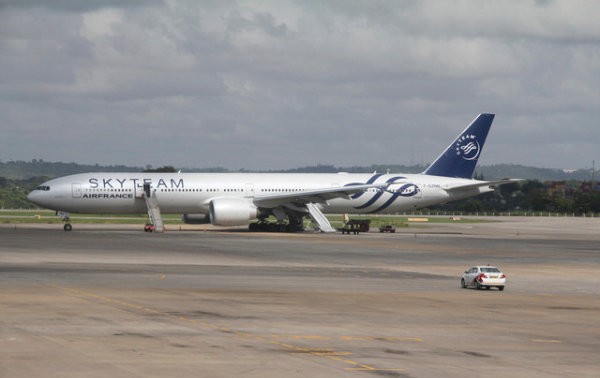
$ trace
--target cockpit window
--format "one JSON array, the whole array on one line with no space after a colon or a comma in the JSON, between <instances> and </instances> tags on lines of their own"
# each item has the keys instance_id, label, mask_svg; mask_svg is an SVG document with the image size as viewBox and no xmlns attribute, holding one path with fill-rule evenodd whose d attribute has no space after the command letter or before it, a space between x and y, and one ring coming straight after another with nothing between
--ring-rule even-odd
<instances>
[{"instance_id":1,"label":"cockpit window","mask_svg":"<svg viewBox=\"0 0 600 378\"><path fill-rule=\"evenodd\" d=\"M37 187L36 186L35 190L48 191L50 190L50 186L42 185Z\"/></svg>"}]
</instances>

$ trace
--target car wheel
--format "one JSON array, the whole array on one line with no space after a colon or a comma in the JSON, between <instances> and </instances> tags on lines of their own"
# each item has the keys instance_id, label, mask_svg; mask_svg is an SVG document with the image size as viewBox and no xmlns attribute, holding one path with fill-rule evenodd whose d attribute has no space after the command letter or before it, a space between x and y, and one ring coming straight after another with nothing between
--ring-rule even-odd
<instances>
[{"instance_id":1,"label":"car wheel","mask_svg":"<svg viewBox=\"0 0 600 378\"><path fill-rule=\"evenodd\" d=\"M504 286L498 286L498 290L501 291L505 290L504 289Z\"/></svg>"},{"instance_id":2,"label":"car wheel","mask_svg":"<svg viewBox=\"0 0 600 378\"><path fill-rule=\"evenodd\" d=\"M462 279L461 280L461 286L463 289L467 287L466 283L465 282L464 278Z\"/></svg>"}]
</instances>

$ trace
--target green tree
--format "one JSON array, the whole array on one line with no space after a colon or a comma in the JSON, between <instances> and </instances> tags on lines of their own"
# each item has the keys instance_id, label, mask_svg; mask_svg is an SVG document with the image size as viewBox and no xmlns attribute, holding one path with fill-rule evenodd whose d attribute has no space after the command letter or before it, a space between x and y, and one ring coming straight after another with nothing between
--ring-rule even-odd
<instances>
[{"instance_id":1,"label":"green tree","mask_svg":"<svg viewBox=\"0 0 600 378\"><path fill-rule=\"evenodd\" d=\"M459 208L460 211L475 213L477 212L481 212L485 209L481 201L477 199L473 198L468 198L470 199L465 200Z\"/></svg>"},{"instance_id":2,"label":"green tree","mask_svg":"<svg viewBox=\"0 0 600 378\"><path fill-rule=\"evenodd\" d=\"M179 171L172 166L162 166L164 167L154 168L156 169L148 168L142 172L148 172L167 173L175 173Z\"/></svg>"}]
</instances>

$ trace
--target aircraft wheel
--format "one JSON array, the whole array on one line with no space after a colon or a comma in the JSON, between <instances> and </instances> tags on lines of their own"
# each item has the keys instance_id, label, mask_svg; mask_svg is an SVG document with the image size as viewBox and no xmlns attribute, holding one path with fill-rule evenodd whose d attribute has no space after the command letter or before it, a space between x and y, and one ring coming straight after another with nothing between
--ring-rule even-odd
<instances>
[{"instance_id":1,"label":"aircraft wheel","mask_svg":"<svg viewBox=\"0 0 600 378\"><path fill-rule=\"evenodd\" d=\"M72 229L72 225L68 223L63 226L64 231L71 231Z\"/></svg>"}]
</instances>

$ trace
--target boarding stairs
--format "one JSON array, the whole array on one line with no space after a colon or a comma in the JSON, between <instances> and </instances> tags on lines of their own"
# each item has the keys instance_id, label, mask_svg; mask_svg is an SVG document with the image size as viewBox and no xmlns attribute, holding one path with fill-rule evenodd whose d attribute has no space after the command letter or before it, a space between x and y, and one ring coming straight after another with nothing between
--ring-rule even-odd
<instances>
[{"instance_id":1,"label":"boarding stairs","mask_svg":"<svg viewBox=\"0 0 600 378\"><path fill-rule=\"evenodd\" d=\"M163 222L155 191L151 191L150 185L145 183L144 188L144 196L146 203L149 217L151 222L154 227L154 232L160 233L164 232L164 222Z\"/></svg>"},{"instance_id":2,"label":"boarding stairs","mask_svg":"<svg viewBox=\"0 0 600 378\"><path fill-rule=\"evenodd\" d=\"M308 203L306 206L308 210L310 218L317 224L322 232L334 232L336 231L331 225L329 221L325 216L320 210L316 204L312 203Z\"/></svg>"}]
</instances>

